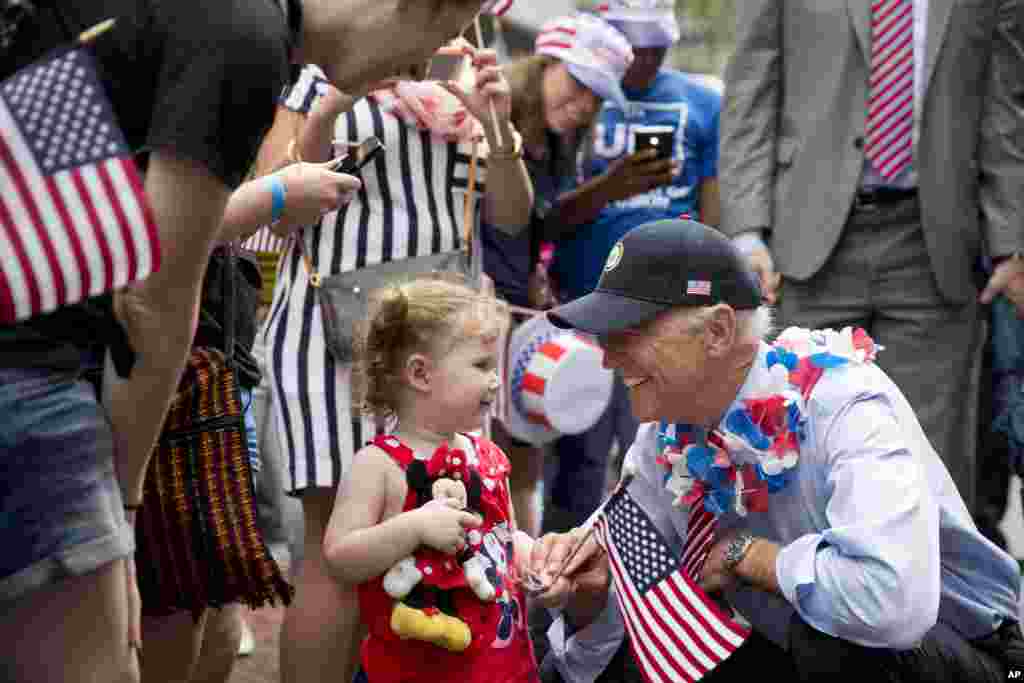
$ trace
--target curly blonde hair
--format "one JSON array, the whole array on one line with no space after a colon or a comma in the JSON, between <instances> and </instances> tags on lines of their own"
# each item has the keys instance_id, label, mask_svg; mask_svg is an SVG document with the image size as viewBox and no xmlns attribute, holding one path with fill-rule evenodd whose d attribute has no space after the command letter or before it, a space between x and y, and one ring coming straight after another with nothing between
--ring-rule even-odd
<instances>
[{"instance_id":1,"label":"curly blonde hair","mask_svg":"<svg viewBox=\"0 0 1024 683\"><path fill-rule=\"evenodd\" d=\"M399 391L403 383L403 371L408 357L414 353L426 353L439 357L445 356L458 342L475 337L498 338L509 322L506 304L471 287L462 280L448 275L419 277L404 283L383 288L371 294L371 310L360 339L353 376L353 399L359 409L383 418L393 418L398 408Z\"/></svg>"}]
</instances>

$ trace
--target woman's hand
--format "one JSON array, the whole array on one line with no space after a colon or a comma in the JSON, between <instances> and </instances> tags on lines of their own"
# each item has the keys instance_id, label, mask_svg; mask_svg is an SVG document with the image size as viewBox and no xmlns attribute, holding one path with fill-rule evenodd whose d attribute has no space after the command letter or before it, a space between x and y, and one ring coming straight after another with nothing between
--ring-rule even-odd
<instances>
[{"instance_id":1,"label":"woman's hand","mask_svg":"<svg viewBox=\"0 0 1024 683\"><path fill-rule=\"evenodd\" d=\"M491 49L475 50L468 45L464 50L473 57L473 65L476 70L476 82L471 91L466 93L458 83L451 81L443 82L442 86L457 97L467 109L482 125L489 140L495 140L494 122L490 112L491 102L503 132L508 127L511 114L511 93L510 88L501 68L497 63L497 53Z\"/></svg>"},{"instance_id":2,"label":"woman's hand","mask_svg":"<svg viewBox=\"0 0 1024 683\"><path fill-rule=\"evenodd\" d=\"M334 159L326 162L318 163L299 162L289 165L276 173L285 186L285 204L281 219L275 231L279 235L316 223L324 214L337 209L351 201L361 187L361 181L356 177L331 170L338 160Z\"/></svg>"}]
</instances>

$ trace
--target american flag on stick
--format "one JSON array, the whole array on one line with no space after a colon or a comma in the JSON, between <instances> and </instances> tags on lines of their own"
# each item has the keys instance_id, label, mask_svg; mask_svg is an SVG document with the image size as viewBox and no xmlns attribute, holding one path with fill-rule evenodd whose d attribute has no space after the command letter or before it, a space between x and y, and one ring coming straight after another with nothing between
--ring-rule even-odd
<instances>
[{"instance_id":1,"label":"american flag on stick","mask_svg":"<svg viewBox=\"0 0 1024 683\"><path fill-rule=\"evenodd\" d=\"M608 553L619 608L628 632L635 659L647 683L673 683L697 681L723 661L743 643L750 632L722 611L696 584L696 572L691 574L643 510L633 499L625 488L620 488L609 500L596 524L597 539ZM692 560L693 550L684 544L683 555Z\"/></svg>"},{"instance_id":2,"label":"american flag on stick","mask_svg":"<svg viewBox=\"0 0 1024 683\"><path fill-rule=\"evenodd\" d=\"M87 49L77 46L57 51L0 82L0 323L13 323L109 291L144 278L159 268L160 254L157 227L145 197L143 183L105 95L92 58Z\"/></svg>"},{"instance_id":3,"label":"american flag on stick","mask_svg":"<svg viewBox=\"0 0 1024 683\"><path fill-rule=\"evenodd\" d=\"M489 0L482 5L481 12L485 14L489 14L495 16L503 16L511 8L514 3L514 0Z\"/></svg>"}]
</instances>

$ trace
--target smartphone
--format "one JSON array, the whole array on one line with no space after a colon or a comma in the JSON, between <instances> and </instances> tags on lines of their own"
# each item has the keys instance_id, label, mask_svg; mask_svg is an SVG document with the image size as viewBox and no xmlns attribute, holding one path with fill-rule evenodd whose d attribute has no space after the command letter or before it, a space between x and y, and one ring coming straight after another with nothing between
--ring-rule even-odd
<instances>
[{"instance_id":1,"label":"smartphone","mask_svg":"<svg viewBox=\"0 0 1024 683\"><path fill-rule=\"evenodd\" d=\"M348 147L347 143L335 144L335 154L341 153L340 145L347 149L347 155L339 159L332 170L340 173L353 174L357 172L384 150L386 146L375 136L371 136L363 140L356 148Z\"/></svg>"},{"instance_id":2,"label":"smartphone","mask_svg":"<svg viewBox=\"0 0 1024 683\"><path fill-rule=\"evenodd\" d=\"M649 149L655 149L657 153L656 159L671 159L675 130L672 126L638 126L633 129L634 152L639 152Z\"/></svg>"},{"instance_id":3,"label":"smartphone","mask_svg":"<svg viewBox=\"0 0 1024 683\"><path fill-rule=\"evenodd\" d=\"M467 59L464 51L446 51L443 47L431 57L428 64L425 80L432 81L461 81L465 73L467 65Z\"/></svg>"}]
</instances>

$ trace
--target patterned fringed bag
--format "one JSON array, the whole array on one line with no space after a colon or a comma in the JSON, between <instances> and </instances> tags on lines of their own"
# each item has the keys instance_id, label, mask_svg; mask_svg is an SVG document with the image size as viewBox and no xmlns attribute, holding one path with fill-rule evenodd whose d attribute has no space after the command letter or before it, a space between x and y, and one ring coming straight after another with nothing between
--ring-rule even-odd
<instances>
[{"instance_id":1,"label":"patterned fringed bag","mask_svg":"<svg viewBox=\"0 0 1024 683\"><path fill-rule=\"evenodd\" d=\"M145 615L160 616L186 609L197 618L203 609L241 601L253 608L280 601L289 605L293 591L269 552L256 525L255 495L237 376L228 357L216 349L193 348L147 472L143 502L136 521L136 569ZM233 335L228 331L228 349L234 349ZM234 269L228 266L225 278L232 279ZM224 328L231 330L234 321L230 319Z\"/></svg>"}]
</instances>

